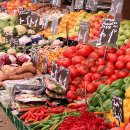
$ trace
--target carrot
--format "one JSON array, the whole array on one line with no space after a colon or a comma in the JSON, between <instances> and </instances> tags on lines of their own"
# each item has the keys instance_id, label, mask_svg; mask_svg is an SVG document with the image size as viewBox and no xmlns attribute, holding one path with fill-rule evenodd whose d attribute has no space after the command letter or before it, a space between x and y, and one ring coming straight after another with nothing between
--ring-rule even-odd
<instances>
[{"instance_id":1,"label":"carrot","mask_svg":"<svg viewBox=\"0 0 130 130\"><path fill-rule=\"evenodd\" d=\"M53 130L53 129L59 121L58 119L58 121L48 130Z\"/></svg>"},{"instance_id":2,"label":"carrot","mask_svg":"<svg viewBox=\"0 0 130 130\"><path fill-rule=\"evenodd\" d=\"M25 72L27 73L23 73L18 75L10 76L8 76L8 80L14 80L23 79L28 77L32 77L33 75L33 74L29 72Z\"/></svg>"},{"instance_id":3,"label":"carrot","mask_svg":"<svg viewBox=\"0 0 130 130\"><path fill-rule=\"evenodd\" d=\"M37 70L34 66L26 65L24 66L22 66L18 68L15 72L17 73L15 74L21 74L26 72L30 72L34 74L38 73L37 72Z\"/></svg>"},{"instance_id":4,"label":"carrot","mask_svg":"<svg viewBox=\"0 0 130 130\"><path fill-rule=\"evenodd\" d=\"M69 105L68 103L67 108L77 105L77 103L72 103L70 104Z\"/></svg>"},{"instance_id":5,"label":"carrot","mask_svg":"<svg viewBox=\"0 0 130 130\"><path fill-rule=\"evenodd\" d=\"M18 111L21 112L28 111L33 108L36 109L40 108L38 107L40 106L36 107L24 107L18 108Z\"/></svg>"}]
</instances>

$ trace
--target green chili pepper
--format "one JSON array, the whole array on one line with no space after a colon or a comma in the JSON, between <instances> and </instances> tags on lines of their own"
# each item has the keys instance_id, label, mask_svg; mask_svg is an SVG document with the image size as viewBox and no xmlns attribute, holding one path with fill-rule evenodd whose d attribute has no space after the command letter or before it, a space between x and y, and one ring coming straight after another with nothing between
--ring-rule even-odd
<instances>
[{"instance_id":1,"label":"green chili pepper","mask_svg":"<svg viewBox=\"0 0 130 130\"><path fill-rule=\"evenodd\" d=\"M124 84L124 80L122 79L117 79L119 80L115 80L111 85L115 87L120 87Z\"/></svg>"},{"instance_id":2,"label":"green chili pepper","mask_svg":"<svg viewBox=\"0 0 130 130\"><path fill-rule=\"evenodd\" d=\"M36 130L44 127L44 124L40 124L38 125L33 128L32 129L32 130Z\"/></svg>"},{"instance_id":3,"label":"green chili pepper","mask_svg":"<svg viewBox=\"0 0 130 130\"><path fill-rule=\"evenodd\" d=\"M130 76L126 76L128 77L124 78L124 83L129 84L130 84Z\"/></svg>"},{"instance_id":4,"label":"green chili pepper","mask_svg":"<svg viewBox=\"0 0 130 130\"><path fill-rule=\"evenodd\" d=\"M31 124L32 126L39 125L41 122L42 124L42 121L39 121L35 122Z\"/></svg>"},{"instance_id":5,"label":"green chili pepper","mask_svg":"<svg viewBox=\"0 0 130 130\"><path fill-rule=\"evenodd\" d=\"M97 89L97 93L99 93L100 90L105 86L107 85L103 83L102 84L101 83Z\"/></svg>"},{"instance_id":6,"label":"green chili pepper","mask_svg":"<svg viewBox=\"0 0 130 130\"><path fill-rule=\"evenodd\" d=\"M46 130L51 127L51 125L47 125L40 130Z\"/></svg>"}]
</instances>

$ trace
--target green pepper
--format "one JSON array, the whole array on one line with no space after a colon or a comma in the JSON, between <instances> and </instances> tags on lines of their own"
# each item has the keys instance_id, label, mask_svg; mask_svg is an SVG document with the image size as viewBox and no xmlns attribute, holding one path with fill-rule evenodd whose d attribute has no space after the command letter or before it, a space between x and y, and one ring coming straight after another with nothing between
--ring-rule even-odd
<instances>
[{"instance_id":1,"label":"green pepper","mask_svg":"<svg viewBox=\"0 0 130 130\"><path fill-rule=\"evenodd\" d=\"M118 89L116 90L110 95L110 99L112 99L112 95L114 95L118 97L122 97L121 98L124 96L124 92Z\"/></svg>"},{"instance_id":2,"label":"green pepper","mask_svg":"<svg viewBox=\"0 0 130 130\"><path fill-rule=\"evenodd\" d=\"M87 108L88 111L93 112L97 109L96 108L89 104Z\"/></svg>"},{"instance_id":3,"label":"green pepper","mask_svg":"<svg viewBox=\"0 0 130 130\"><path fill-rule=\"evenodd\" d=\"M97 89L97 93L99 93L100 90L105 86L107 85L103 83L102 84L101 83Z\"/></svg>"},{"instance_id":4,"label":"green pepper","mask_svg":"<svg viewBox=\"0 0 130 130\"><path fill-rule=\"evenodd\" d=\"M124 80L122 79L117 79L119 80L115 80L111 85L115 87L120 87L124 84Z\"/></svg>"},{"instance_id":5,"label":"green pepper","mask_svg":"<svg viewBox=\"0 0 130 130\"><path fill-rule=\"evenodd\" d=\"M99 92L101 94L102 93L106 93L109 88L110 90L111 86L112 85L107 85L103 87Z\"/></svg>"},{"instance_id":6,"label":"green pepper","mask_svg":"<svg viewBox=\"0 0 130 130\"><path fill-rule=\"evenodd\" d=\"M114 91L118 89L118 87L115 87L108 89L106 95L108 96L106 97L110 97L110 96Z\"/></svg>"},{"instance_id":7,"label":"green pepper","mask_svg":"<svg viewBox=\"0 0 130 130\"><path fill-rule=\"evenodd\" d=\"M98 93L93 99L92 101L92 105L95 107L100 105L99 102L99 97L100 97Z\"/></svg>"},{"instance_id":8,"label":"green pepper","mask_svg":"<svg viewBox=\"0 0 130 130\"><path fill-rule=\"evenodd\" d=\"M126 84L122 85L121 89L124 93L126 91L124 90L130 86L130 82L129 84Z\"/></svg>"},{"instance_id":9,"label":"green pepper","mask_svg":"<svg viewBox=\"0 0 130 130\"><path fill-rule=\"evenodd\" d=\"M124 78L124 83L129 84L130 84L130 76L126 76L128 77Z\"/></svg>"},{"instance_id":10,"label":"green pepper","mask_svg":"<svg viewBox=\"0 0 130 130\"><path fill-rule=\"evenodd\" d=\"M101 93L100 96L102 100L103 103L107 98L107 96L103 93Z\"/></svg>"},{"instance_id":11,"label":"green pepper","mask_svg":"<svg viewBox=\"0 0 130 130\"><path fill-rule=\"evenodd\" d=\"M103 106L105 110L106 111L110 111L112 107L112 100L111 99L107 99L103 104Z\"/></svg>"},{"instance_id":12,"label":"green pepper","mask_svg":"<svg viewBox=\"0 0 130 130\"><path fill-rule=\"evenodd\" d=\"M94 92L89 99L88 102L91 103L93 99L97 94L97 92Z\"/></svg>"}]
</instances>

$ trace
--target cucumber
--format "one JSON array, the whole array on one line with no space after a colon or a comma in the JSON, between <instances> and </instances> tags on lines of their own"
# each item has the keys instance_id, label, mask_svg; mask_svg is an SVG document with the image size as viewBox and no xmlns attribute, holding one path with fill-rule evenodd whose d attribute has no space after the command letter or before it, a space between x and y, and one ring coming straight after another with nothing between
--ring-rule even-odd
<instances>
[{"instance_id":1,"label":"cucumber","mask_svg":"<svg viewBox=\"0 0 130 130\"><path fill-rule=\"evenodd\" d=\"M97 95L97 92L94 92L91 96L88 101L90 103L92 103L93 98Z\"/></svg>"},{"instance_id":2,"label":"cucumber","mask_svg":"<svg viewBox=\"0 0 130 130\"><path fill-rule=\"evenodd\" d=\"M111 86L112 85L107 85L103 87L99 92L99 94L104 93L106 93L109 88L110 90Z\"/></svg>"},{"instance_id":3,"label":"cucumber","mask_svg":"<svg viewBox=\"0 0 130 130\"><path fill-rule=\"evenodd\" d=\"M97 93L99 93L100 90L105 86L107 85L103 83L102 84L101 83L97 89Z\"/></svg>"}]
</instances>

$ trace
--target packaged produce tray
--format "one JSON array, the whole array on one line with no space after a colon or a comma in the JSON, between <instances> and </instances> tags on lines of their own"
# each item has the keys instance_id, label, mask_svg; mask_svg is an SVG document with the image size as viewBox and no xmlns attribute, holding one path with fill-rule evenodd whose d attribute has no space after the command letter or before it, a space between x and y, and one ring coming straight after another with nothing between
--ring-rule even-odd
<instances>
[{"instance_id":1,"label":"packaged produce tray","mask_svg":"<svg viewBox=\"0 0 130 130\"><path fill-rule=\"evenodd\" d=\"M7 108L9 109L5 108L0 102L0 106L4 111L10 119L15 126L18 130L30 130L30 129L25 123L20 120L18 116L12 114L11 108Z\"/></svg>"}]
</instances>

